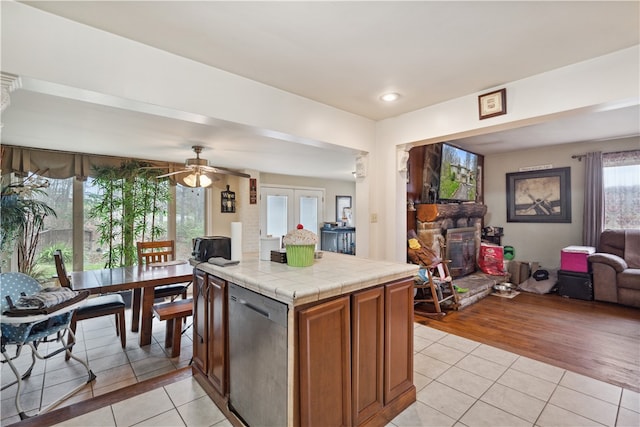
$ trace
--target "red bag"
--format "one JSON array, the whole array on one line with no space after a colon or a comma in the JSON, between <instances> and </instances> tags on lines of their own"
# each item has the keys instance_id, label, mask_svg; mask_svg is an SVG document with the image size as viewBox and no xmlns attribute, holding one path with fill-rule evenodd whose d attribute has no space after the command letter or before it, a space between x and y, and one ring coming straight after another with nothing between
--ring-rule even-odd
<instances>
[{"instance_id":1,"label":"red bag","mask_svg":"<svg viewBox=\"0 0 640 427\"><path fill-rule=\"evenodd\" d=\"M485 273L492 275L504 275L504 267L503 263L504 257L503 247L501 246L489 244L482 242L480 246L478 261L479 268Z\"/></svg>"}]
</instances>

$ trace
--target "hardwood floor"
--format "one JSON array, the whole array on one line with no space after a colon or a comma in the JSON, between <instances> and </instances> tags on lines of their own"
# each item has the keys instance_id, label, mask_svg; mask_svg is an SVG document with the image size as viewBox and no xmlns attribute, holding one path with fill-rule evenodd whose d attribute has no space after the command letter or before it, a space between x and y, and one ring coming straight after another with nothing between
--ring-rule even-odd
<instances>
[{"instance_id":1,"label":"hardwood floor","mask_svg":"<svg viewBox=\"0 0 640 427\"><path fill-rule=\"evenodd\" d=\"M416 321L442 331L474 340L635 391L640 393L640 310L613 304L564 298L555 294L540 295L522 292L513 299L489 296L474 304L459 311L450 311L441 319L431 319L416 315Z\"/></svg>"}]
</instances>

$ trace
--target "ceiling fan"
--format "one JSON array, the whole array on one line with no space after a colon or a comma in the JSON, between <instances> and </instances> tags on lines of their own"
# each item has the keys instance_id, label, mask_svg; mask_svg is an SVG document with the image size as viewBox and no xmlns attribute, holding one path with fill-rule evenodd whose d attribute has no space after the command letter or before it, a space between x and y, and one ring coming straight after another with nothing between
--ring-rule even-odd
<instances>
[{"instance_id":1,"label":"ceiling fan","mask_svg":"<svg viewBox=\"0 0 640 427\"><path fill-rule=\"evenodd\" d=\"M197 145L191 147L196 154L196 158L187 158L185 164L185 169L157 176L157 178L161 178L176 175L179 182L190 187L207 187L220 179L216 174L224 174L237 176L246 178L250 178L250 175L232 170L210 166L208 160L199 158L204 147Z\"/></svg>"}]
</instances>

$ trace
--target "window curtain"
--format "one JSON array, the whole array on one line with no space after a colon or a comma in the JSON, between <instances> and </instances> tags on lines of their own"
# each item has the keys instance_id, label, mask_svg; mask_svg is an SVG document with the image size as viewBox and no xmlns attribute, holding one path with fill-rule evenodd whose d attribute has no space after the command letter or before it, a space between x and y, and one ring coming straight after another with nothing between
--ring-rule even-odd
<instances>
[{"instance_id":1,"label":"window curtain","mask_svg":"<svg viewBox=\"0 0 640 427\"><path fill-rule=\"evenodd\" d=\"M603 171L603 156L602 152L592 152L585 155L585 187L583 217L583 246L589 246L598 247L600 235L602 233L604 222L604 194Z\"/></svg>"},{"instance_id":2,"label":"window curtain","mask_svg":"<svg viewBox=\"0 0 640 427\"><path fill-rule=\"evenodd\" d=\"M92 176L95 167L113 166L118 167L125 161L134 159L123 157L118 157L79 153L14 146L3 144L1 148L1 170L2 176L13 172L22 176L32 173L49 178L62 179L73 177L83 181ZM183 164L143 160L153 166L165 169L170 173L184 168ZM171 177L170 182L175 186L175 178Z\"/></svg>"}]
</instances>

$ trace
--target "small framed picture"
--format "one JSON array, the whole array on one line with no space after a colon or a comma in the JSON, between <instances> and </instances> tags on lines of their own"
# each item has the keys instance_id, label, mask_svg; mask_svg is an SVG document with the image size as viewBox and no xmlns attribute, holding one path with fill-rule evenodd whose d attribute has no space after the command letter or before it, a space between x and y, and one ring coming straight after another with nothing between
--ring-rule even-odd
<instances>
[{"instance_id":1,"label":"small framed picture","mask_svg":"<svg viewBox=\"0 0 640 427\"><path fill-rule=\"evenodd\" d=\"M221 213L236 213L236 205L235 192L230 191L230 185L226 185L226 190L221 192Z\"/></svg>"},{"instance_id":2,"label":"small framed picture","mask_svg":"<svg viewBox=\"0 0 640 427\"><path fill-rule=\"evenodd\" d=\"M507 110L506 99L506 88L500 90L484 94L478 96L479 114L479 119L484 119L501 115L506 114Z\"/></svg>"},{"instance_id":3,"label":"small framed picture","mask_svg":"<svg viewBox=\"0 0 640 427\"><path fill-rule=\"evenodd\" d=\"M336 221L340 222L341 221L347 221L345 209L351 208L351 196L336 196Z\"/></svg>"}]
</instances>

